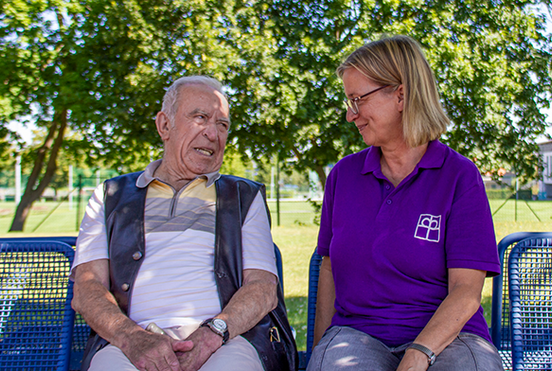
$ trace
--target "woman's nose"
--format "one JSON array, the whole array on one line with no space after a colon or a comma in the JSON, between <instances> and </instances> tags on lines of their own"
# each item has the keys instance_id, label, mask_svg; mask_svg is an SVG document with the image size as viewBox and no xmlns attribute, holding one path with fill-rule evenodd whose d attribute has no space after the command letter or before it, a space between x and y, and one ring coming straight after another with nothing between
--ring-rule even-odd
<instances>
[{"instance_id":1,"label":"woman's nose","mask_svg":"<svg viewBox=\"0 0 552 371\"><path fill-rule=\"evenodd\" d=\"M349 122L353 122L356 117L358 117L358 113L355 114L351 108L347 108L346 119Z\"/></svg>"}]
</instances>

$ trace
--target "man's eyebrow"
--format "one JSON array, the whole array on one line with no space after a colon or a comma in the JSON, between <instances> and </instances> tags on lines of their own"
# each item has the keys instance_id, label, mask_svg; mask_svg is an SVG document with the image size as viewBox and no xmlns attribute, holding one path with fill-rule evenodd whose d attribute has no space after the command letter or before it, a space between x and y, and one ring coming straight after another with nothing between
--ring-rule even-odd
<instances>
[{"instance_id":1,"label":"man's eyebrow","mask_svg":"<svg viewBox=\"0 0 552 371\"><path fill-rule=\"evenodd\" d=\"M197 108L190 112L190 115L201 114L202 114L209 117L210 115L206 112L201 109Z\"/></svg>"},{"instance_id":2,"label":"man's eyebrow","mask_svg":"<svg viewBox=\"0 0 552 371\"><path fill-rule=\"evenodd\" d=\"M205 115L206 116L211 117L211 115L205 111L199 108L197 108L190 112L190 115L201 114ZM220 121L225 121L230 122L230 119L228 118L221 118L217 120Z\"/></svg>"}]
</instances>

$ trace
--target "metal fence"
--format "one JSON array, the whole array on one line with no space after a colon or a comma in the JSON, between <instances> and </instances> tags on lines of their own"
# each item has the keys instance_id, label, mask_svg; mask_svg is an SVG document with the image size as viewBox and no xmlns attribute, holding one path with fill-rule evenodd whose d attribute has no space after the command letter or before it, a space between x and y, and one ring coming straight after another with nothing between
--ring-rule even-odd
<instances>
[{"instance_id":1,"label":"metal fence","mask_svg":"<svg viewBox=\"0 0 552 371\"><path fill-rule=\"evenodd\" d=\"M25 225L24 233L73 233L78 230L85 211L86 205L95 188L92 184L84 186L85 182L83 178L82 187L76 188L73 192L59 197L55 200L44 200L35 202ZM492 214L495 222L533 222L537 223L552 222L552 201L527 199L527 197L516 197L515 194L503 199L495 198L489 199ZM273 226L312 225L316 224L319 217L319 208L321 200L311 201L305 197L293 199L269 199L268 202ZM0 233L6 233L10 227L16 205L12 202L0 202Z\"/></svg>"}]
</instances>

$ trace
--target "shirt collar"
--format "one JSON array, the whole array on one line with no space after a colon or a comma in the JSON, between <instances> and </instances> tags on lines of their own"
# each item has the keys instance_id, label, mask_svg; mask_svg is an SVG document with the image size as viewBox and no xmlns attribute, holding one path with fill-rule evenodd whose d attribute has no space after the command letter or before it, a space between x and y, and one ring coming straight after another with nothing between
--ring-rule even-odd
<instances>
[{"instance_id":1,"label":"shirt collar","mask_svg":"<svg viewBox=\"0 0 552 371\"><path fill-rule=\"evenodd\" d=\"M418 165L419 168L423 168L427 169L432 168L441 168L445 160L447 147L442 143L437 140L429 142L425 153Z\"/></svg>"},{"instance_id":2,"label":"shirt collar","mask_svg":"<svg viewBox=\"0 0 552 371\"><path fill-rule=\"evenodd\" d=\"M417 166L417 168L427 169L432 168L441 168L444 162L446 146L437 140L429 141L426 151ZM380 162L381 158L381 148L373 146L368 149L364 165L362 169L362 174L372 173L378 170L381 170L381 166Z\"/></svg>"},{"instance_id":3,"label":"shirt collar","mask_svg":"<svg viewBox=\"0 0 552 371\"><path fill-rule=\"evenodd\" d=\"M372 173L380 169L381 165L380 166L381 152L380 147L372 146L366 150L369 152L367 153L364 165L362 169L362 174Z\"/></svg>"},{"instance_id":4,"label":"shirt collar","mask_svg":"<svg viewBox=\"0 0 552 371\"><path fill-rule=\"evenodd\" d=\"M156 180L165 183L160 178L153 176L156 170L161 164L163 159L159 159L150 163L146 168L144 172L139 176L136 182L136 186L139 188L146 188L152 181ZM209 187L214 184L214 182L220 178L220 173L217 171L197 176L194 180L200 178L206 179L207 181L206 187Z\"/></svg>"}]
</instances>

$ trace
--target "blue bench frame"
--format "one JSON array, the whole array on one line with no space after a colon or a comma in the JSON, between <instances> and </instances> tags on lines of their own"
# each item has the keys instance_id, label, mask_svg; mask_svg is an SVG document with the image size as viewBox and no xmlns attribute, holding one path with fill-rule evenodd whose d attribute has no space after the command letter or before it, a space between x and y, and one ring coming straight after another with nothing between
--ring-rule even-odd
<instances>
[{"instance_id":1,"label":"blue bench frame","mask_svg":"<svg viewBox=\"0 0 552 371\"><path fill-rule=\"evenodd\" d=\"M2 283L0 300L2 309L0 327L0 369L5 370L14 369L67 370L69 366L74 314L71 305L73 284L68 280L67 273L74 260L74 249L68 244L57 241L29 241L20 239L13 241L0 241L0 253L3 260L0 262Z\"/></svg>"},{"instance_id":2,"label":"blue bench frame","mask_svg":"<svg viewBox=\"0 0 552 371\"><path fill-rule=\"evenodd\" d=\"M517 232L504 237L498 244L499 257L503 268L503 274L493 278L492 310L491 314L492 318L490 331L493 342L499 351L506 369L511 369L511 344L508 295L502 295L508 292L508 257L512 247L520 241L529 238L552 238L552 232ZM307 334L307 351L299 353L300 369L305 369L310 359L314 336L314 322L315 318L319 271L322 258L315 251L310 259L309 272ZM82 357L90 329L78 314L71 324L73 331L69 370L79 370ZM74 247L77 237L17 237L15 238L0 238L0 243L13 242L41 243L46 242L62 242ZM275 244L275 250L280 281L283 289L283 275L281 253Z\"/></svg>"},{"instance_id":3,"label":"blue bench frame","mask_svg":"<svg viewBox=\"0 0 552 371\"><path fill-rule=\"evenodd\" d=\"M552 287L552 238L527 238L518 243L511 249L508 260L508 272L510 308L510 329L512 356L512 371L531 370L552 370L552 305L551 301Z\"/></svg>"}]
</instances>

